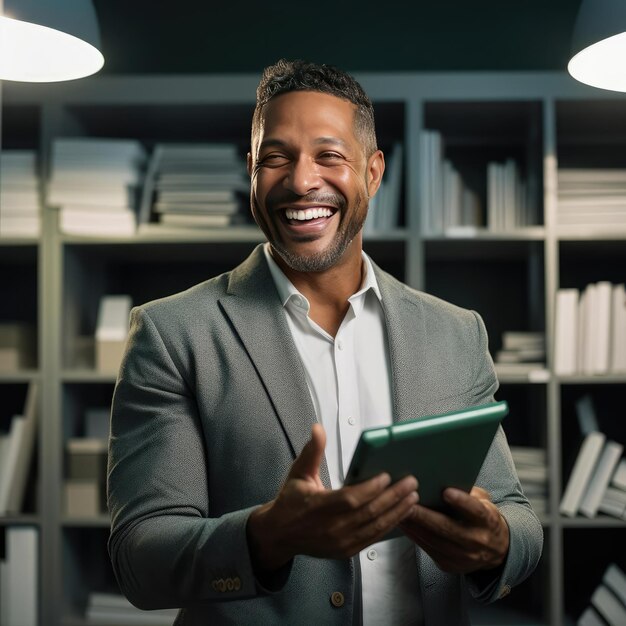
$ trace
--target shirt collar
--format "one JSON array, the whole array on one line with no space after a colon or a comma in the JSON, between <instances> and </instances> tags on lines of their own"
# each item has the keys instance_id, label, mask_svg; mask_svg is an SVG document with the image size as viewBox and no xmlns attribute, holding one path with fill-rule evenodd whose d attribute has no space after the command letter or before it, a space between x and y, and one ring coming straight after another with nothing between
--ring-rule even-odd
<instances>
[{"instance_id":1,"label":"shirt collar","mask_svg":"<svg viewBox=\"0 0 626 626\"><path fill-rule=\"evenodd\" d=\"M277 289L283 308L292 300L302 308L306 303L306 310L309 311L309 303L306 297L302 295L284 273L273 258L270 252L270 244L265 242L263 249L268 265L271 274ZM362 284L359 290L348 299L353 304L363 296L371 289L382 303L382 296L376 278L371 260L367 254L362 251L362 258L364 263L365 271Z\"/></svg>"}]
</instances>

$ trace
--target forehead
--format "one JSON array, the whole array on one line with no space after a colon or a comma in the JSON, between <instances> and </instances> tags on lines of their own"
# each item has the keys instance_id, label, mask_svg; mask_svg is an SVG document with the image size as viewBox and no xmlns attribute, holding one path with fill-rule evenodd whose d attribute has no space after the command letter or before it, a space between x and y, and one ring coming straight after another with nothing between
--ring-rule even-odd
<instances>
[{"instance_id":1,"label":"forehead","mask_svg":"<svg viewBox=\"0 0 626 626\"><path fill-rule=\"evenodd\" d=\"M315 138L326 136L339 138L345 140L356 140L354 129L354 121L357 106L347 100L328 94L310 91L297 91L282 94L271 99L264 107L261 118L260 137L261 141L268 138L280 139L283 135L287 140L291 135L295 136Z\"/></svg>"}]
</instances>

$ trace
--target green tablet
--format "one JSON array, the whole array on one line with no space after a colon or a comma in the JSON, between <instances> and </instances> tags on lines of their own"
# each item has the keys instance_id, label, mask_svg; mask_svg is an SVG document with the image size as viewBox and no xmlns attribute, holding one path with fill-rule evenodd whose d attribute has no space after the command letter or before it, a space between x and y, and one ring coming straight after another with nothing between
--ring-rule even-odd
<instances>
[{"instance_id":1,"label":"green tablet","mask_svg":"<svg viewBox=\"0 0 626 626\"><path fill-rule=\"evenodd\" d=\"M394 482L409 474L415 476L419 483L420 504L443 511L447 508L442 499L442 491L448 487L455 487L469 492L473 486L500 423L508 411L508 404L503 401L477 406L441 415L428 416L388 426L369 429L362 432L346 476L345 484L354 484L370 478L383 472L389 473Z\"/></svg>"}]
</instances>

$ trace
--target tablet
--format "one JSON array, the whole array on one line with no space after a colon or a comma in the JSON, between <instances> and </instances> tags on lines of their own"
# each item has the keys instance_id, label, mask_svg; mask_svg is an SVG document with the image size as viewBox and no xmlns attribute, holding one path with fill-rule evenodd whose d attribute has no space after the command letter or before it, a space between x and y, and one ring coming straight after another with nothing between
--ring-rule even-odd
<instances>
[{"instance_id":1,"label":"tablet","mask_svg":"<svg viewBox=\"0 0 626 626\"><path fill-rule=\"evenodd\" d=\"M362 432L346 476L345 484L355 484L384 472L390 473L393 483L407 475L414 475L419 482L418 491L422 505L446 512L447 507L442 499L442 491L448 487L455 487L469 492L473 486L500 423L508 412L508 404L504 401L490 403L440 415L428 416L383 427L367 429Z\"/></svg>"}]
</instances>

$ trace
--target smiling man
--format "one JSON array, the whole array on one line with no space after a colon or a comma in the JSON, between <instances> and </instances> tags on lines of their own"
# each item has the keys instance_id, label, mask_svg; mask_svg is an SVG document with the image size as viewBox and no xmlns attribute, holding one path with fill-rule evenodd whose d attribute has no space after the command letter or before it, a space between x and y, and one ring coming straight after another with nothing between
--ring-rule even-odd
<instances>
[{"instance_id":1,"label":"smiling man","mask_svg":"<svg viewBox=\"0 0 626 626\"><path fill-rule=\"evenodd\" d=\"M479 316L408 288L380 270L362 250L362 230L369 199L376 193L384 172L384 155L377 149L372 104L357 82L335 67L283 60L266 69L257 92L248 167L251 178L251 210L268 241L236 269L180 294L134 309L127 352L114 394L109 465L109 504L112 516L110 555L120 586L132 602L143 608L182 607L176 624L347 624L450 625L467 623L466 592L486 603L502 596L532 572L541 553L542 529L520 489L503 432L498 431L472 493L448 489L444 497L457 514L452 518L420 506L416 479L410 476L392 485L386 474L344 488L343 478L361 429L488 402L498 387ZM381 540L397 526L405 532L399 538Z\"/></svg>"}]
</instances>

